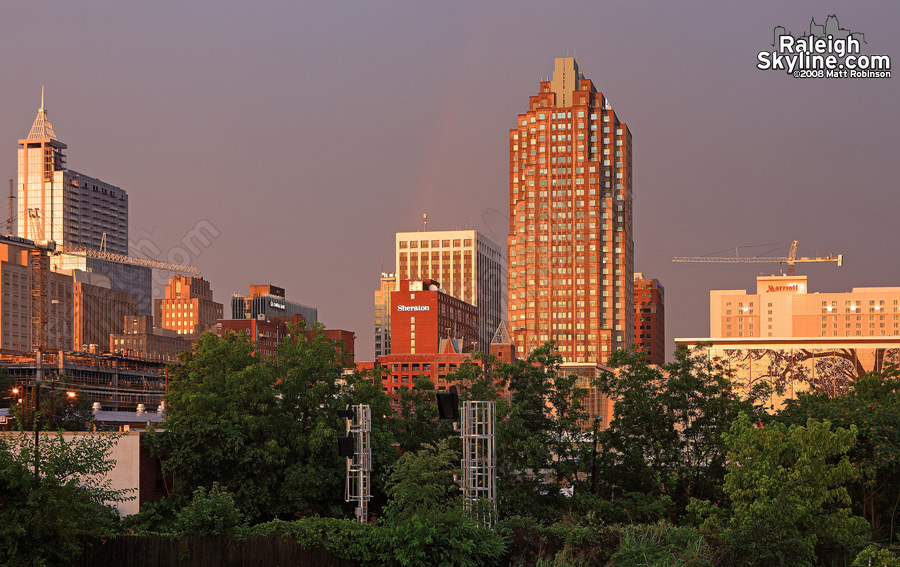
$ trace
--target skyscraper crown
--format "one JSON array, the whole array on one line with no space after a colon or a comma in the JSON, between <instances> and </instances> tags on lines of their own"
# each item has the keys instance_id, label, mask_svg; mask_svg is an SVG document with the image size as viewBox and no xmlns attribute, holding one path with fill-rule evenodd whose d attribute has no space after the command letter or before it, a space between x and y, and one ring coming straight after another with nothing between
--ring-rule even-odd
<instances>
[{"instance_id":1,"label":"skyscraper crown","mask_svg":"<svg viewBox=\"0 0 900 567\"><path fill-rule=\"evenodd\" d=\"M51 123L44 107L44 90L42 85L41 105L35 120L27 138L28 140L45 139L50 139L56 141L57 139Z\"/></svg>"}]
</instances>

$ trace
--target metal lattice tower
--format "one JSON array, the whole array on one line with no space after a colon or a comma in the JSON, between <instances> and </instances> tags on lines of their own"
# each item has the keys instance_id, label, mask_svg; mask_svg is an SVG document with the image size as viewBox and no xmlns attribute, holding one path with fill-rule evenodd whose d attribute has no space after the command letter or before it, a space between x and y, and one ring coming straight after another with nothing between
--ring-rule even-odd
<instances>
[{"instance_id":1,"label":"metal lattice tower","mask_svg":"<svg viewBox=\"0 0 900 567\"><path fill-rule=\"evenodd\" d=\"M356 513L357 520L361 523L367 523L368 515L368 503L371 498L371 487L370 483L372 458L371 449L371 414L370 405L360 404L347 407L353 411L353 417L347 419L347 435L353 438L354 444L354 455L347 459L347 468L345 502L357 502Z\"/></svg>"},{"instance_id":2,"label":"metal lattice tower","mask_svg":"<svg viewBox=\"0 0 900 567\"><path fill-rule=\"evenodd\" d=\"M497 512L495 424L495 403L487 401L466 401L463 408L461 437L463 444L463 487L464 505L468 512L477 514L486 526L491 527ZM480 502L486 503L486 507L476 504Z\"/></svg>"},{"instance_id":3,"label":"metal lattice tower","mask_svg":"<svg viewBox=\"0 0 900 567\"><path fill-rule=\"evenodd\" d=\"M50 263L47 251L40 249L31 249L30 253L31 275L31 346L32 350L40 352L48 346L48 276Z\"/></svg>"}]
</instances>

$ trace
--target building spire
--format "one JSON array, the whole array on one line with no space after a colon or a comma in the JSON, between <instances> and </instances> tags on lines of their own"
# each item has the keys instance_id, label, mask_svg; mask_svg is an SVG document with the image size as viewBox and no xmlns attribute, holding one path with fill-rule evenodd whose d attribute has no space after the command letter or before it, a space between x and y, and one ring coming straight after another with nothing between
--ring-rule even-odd
<instances>
[{"instance_id":1,"label":"building spire","mask_svg":"<svg viewBox=\"0 0 900 567\"><path fill-rule=\"evenodd\" d=\"M41 105L27 139L31 140L44 139L49 139L57 141L55 133L47 115L44 103L44 87L42 84Z\"/></svg>"}]
</instances>

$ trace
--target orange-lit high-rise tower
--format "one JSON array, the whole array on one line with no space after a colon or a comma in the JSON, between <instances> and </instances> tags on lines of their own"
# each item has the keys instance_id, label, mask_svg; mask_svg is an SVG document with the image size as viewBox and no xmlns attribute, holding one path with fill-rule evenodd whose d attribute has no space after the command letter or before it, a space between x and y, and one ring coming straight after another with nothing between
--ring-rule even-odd
<instances>
[{"instance_id":1,"label":"orange-lit high-rise tower","mask_svg":"<svg viewBox=\"0 0 900 567\"><path fill-rule=\"evenodd\" d=\"M604 95L581 73L574 58L558 58L552 79L541 82L538 95L529 97L528 109L518 116L516 127L510 130L510 182L509 287L508 299L510 326L520 356L549 340L554 340L566 362L606 362L613 351L631 345L634 338L632 196L632 138L627 125L621 122Z\"/></svg>"}]
</instances>

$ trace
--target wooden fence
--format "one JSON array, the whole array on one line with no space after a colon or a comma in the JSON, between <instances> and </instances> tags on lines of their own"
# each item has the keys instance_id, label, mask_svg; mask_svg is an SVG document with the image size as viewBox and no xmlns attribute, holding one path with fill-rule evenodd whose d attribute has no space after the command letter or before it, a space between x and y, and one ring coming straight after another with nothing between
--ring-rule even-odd
<instances>
[{"instance_id":1,"label":"wooden fence","mask_svg":"<svg viewBox=\"0 0 900 567\"><path fill-rule=\"evenodd\" d=\"M141 535L143 536L121 536L105 540L92 539L85 541L84 552L80 563L81 567L165 567L169 566L188 567L344 567L358 567L358 563L336 557L325 549L303 550L295 541L281 536L250 536L239 539L223 536L192 536L178 537Z\"/></svg>"}]
</instances>

